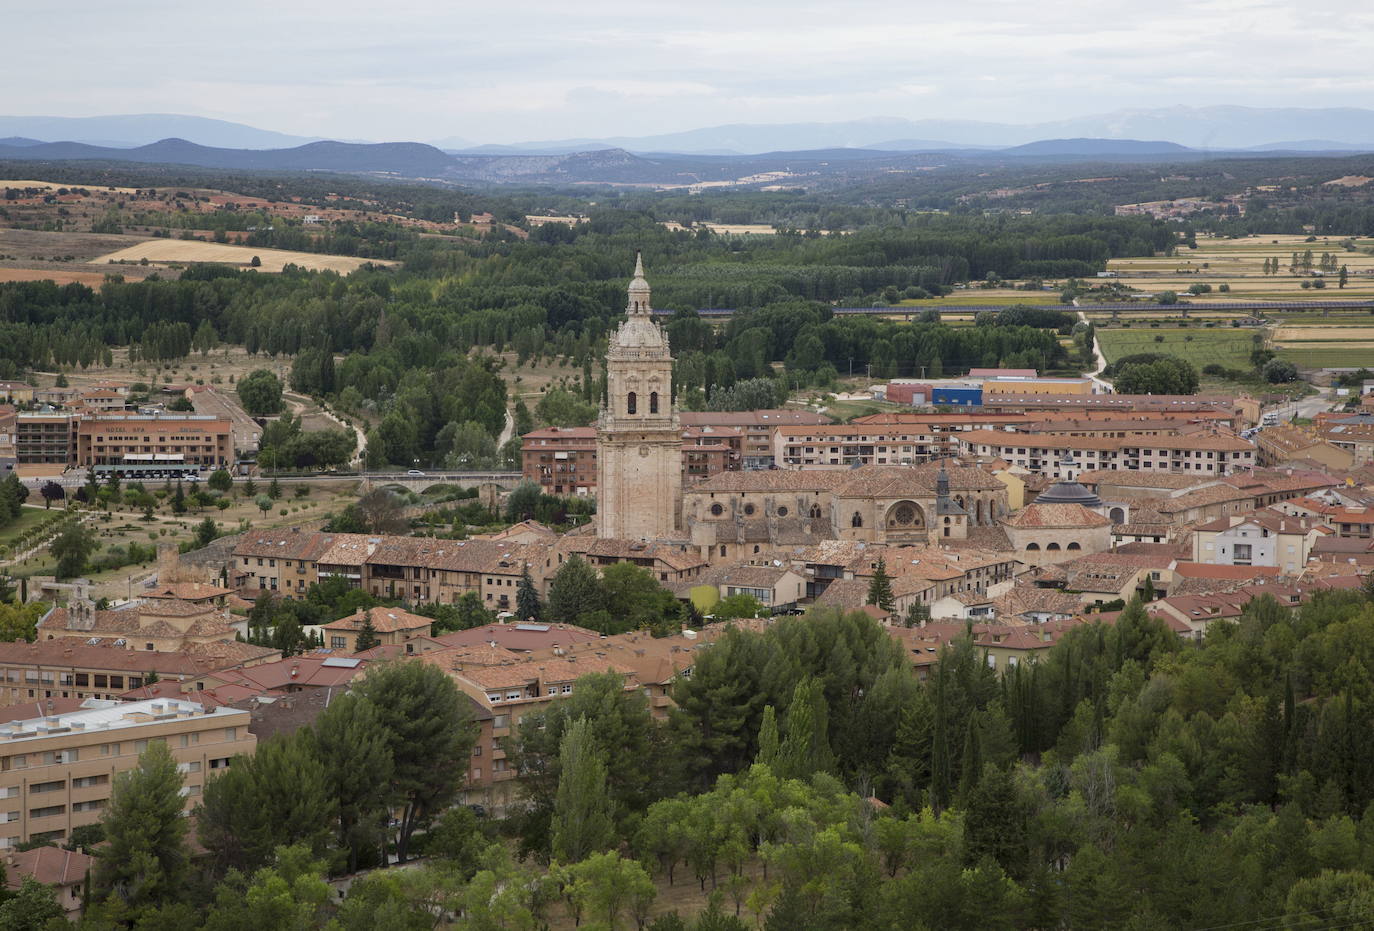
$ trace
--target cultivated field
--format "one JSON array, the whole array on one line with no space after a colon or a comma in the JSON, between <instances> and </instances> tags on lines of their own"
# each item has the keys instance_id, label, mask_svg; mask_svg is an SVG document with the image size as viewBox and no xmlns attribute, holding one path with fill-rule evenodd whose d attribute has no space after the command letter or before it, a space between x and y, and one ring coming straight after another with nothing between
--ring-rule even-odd
<instances>
[{"instance_id":1,"label":"cultivated field","mask_svg":"<svg viewBox=\"0 0 1374 931\"><path fill-rule=\"evenodd\" d=\"M314 270L330 270L345 274L353 271L365 264L396 264L391 262L363 258L269 249L187 240L163 239L149 239L90 260L92 264L127 263L140 263L145 259L151 264L166 265L202 262L217 263L249 267L255 255L261 260L260 272L280 272L284 266L291 264Z\"/></svg>"},{"instance_id":2,"label":"cultivated field","mask_svg":"<svg viewBox=\"0 0 1374 931\"><path fill-rule=\"evenodd\" d=\"M1324 236L1308 242L1306 236L1262 234L1239 240L1199 237L1197 250L1180 248L1176 255L1113 259L1108 268L1121 276L1114 280L1145 292L1173 290L1185 297L1189 285L1210 284L1212 293L1186 298L1191 301L1262 300L1306 299L1311 300L1363 299L1374 297L1374 255L1367 251L1374 247L1374 239L1356 238L1351 241L1355 251L1347 251L1342 244L1348 237ZM1289 272L1291 256L1311 249L1315 262L1323 252L1335 254L1338 264L1348 267L1349 277L1346 289L1337 288L1337 275L1328 271L1322 275ZM1277 258L1280 264L1280 274L1266 275L1262 272L1266 259ZM1220 284L1228 284L1229 294L1219 291ZM1324 288L1310 287L1319 280L1325 284Z\"/></svg>"},{"instance_id":3,"label":"cultivated field","mask_svg":"<svg viewBox=\"0 0 1374 931\"><path fill-rule=\"evenodd\" d=\"M1097 334L1102 351L1109 364L1126 355L1142 353L1166 353L1186 359L1199 369L1208 364L1217 363L1229 368L1249 369L1249 354L1257 347L1253 339L1260 332L1253 328L1240 329L1164 328L1134 328L1128 329L1098 329Z\"/></svg>"}]
</instances>

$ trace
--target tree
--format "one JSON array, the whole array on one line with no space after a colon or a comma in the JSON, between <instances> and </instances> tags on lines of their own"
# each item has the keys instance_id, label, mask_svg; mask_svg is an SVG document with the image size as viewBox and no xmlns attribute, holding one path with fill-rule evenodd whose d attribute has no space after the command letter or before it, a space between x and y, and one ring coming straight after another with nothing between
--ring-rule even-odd
<instances>
[{"instance_id":1,"label":"tree","mask_svg":"<svg viewBox=\"0 0 1374 931\"><path fill-rule=\"evenodd\" d=\"M929 606L917 600L913 600L903 620L904 626L908 628L919 628L924 626L931 618Z\"/></svg>"},{"instance_id":2,"label":"tree","mask_svg":"<svg viewBox=\"0 0 1374 931\"><path fill-rule=\"evenodd\" d=\"M184 782L165 740L150 741L136 768L117 774L109 804L102 817L107 844L98 850L93 880L94 895L101 900L112 895L124 903L133 914L182 897L190 857L185 840L184 802L179 792Z\"/></svg>"},{"instance_id":3,"label":"tree","mask_svg":"<svg viewBox=\"0 0 1374 931\"><path fill-rule=\"evenodd\" d=\"M1169 290L1159 292L1156 296L1156 303L1163 305L1170 305L1177 304L1178 298L1176 292Z\"/></svg>"},{"instance_id":4,"label":"tree","mask_svg":"<svg viewBox=\"0 0 1374 931\"><path fill-rule=\"evenodd\" d=\"M528 480L522 480L508 496L506 503L506 521L514 523L534 517L543 494L538 483Z\"/></svg>"},{"instance_id":5,"label":"tree","mask_svg":"<svg viewBox=\"0 0 1374 931\"><path fill-rule=\"evenodd\" d=\"M787 710L786 733L778 752L777 772L780 777L805 779L818 772L831 772L835 762L829 743L828 706L825 699L822 683L814 677L808 676L797 683Z\"/></svg>"},{"instance_id":6,"label":"tree","mask_svg":"<svg viewBox=\"0 0 1374 931\"><path fill-rule=\"evenodd\" d=\"M780 752L780 736L774 708L771 704L765 707L758 742L758 751L754 762L776 769Z\"/></svg>"},{"instance_id":7,"label":"tree","mask_svg":"<svg viewBox=\"0 0 1374 931\"><path fill-rule=\"evenodd\" d=\"M283 409L282 394L282 384L276 375L265 369L259 369L240 379L237 385L237 393L244 408L251 416L262 417L271 416L279 413Z\"/></svg>"},{"instance_id":8,"label":"tree","mask_svg":"<svg viewBox=\"0 0 1374 931\"><path fill-rule=\"evenodd\" d=\"M217 524L212 517L207 517L197 526L195 540L195 548L201 548L207 546L219 536L219 529Z\"/></svg>"},{"instance_id":9,"label":"tree","mask_svg":"<svg viewBox=\"0 0 1374 931\"><path fill-rule=\"evenodd\" d=\"M178 480L171 503L171 508L174 514L183 514L187 509L186 498L183 486Z\"/></svg>"},{"instance_id":10,"label":"tree","mask_svg":"<svg viewBox=\"0 0 1374 931\"><path fill-rule=\"evenodd\" d=\"M226 494L231 491L233 484L233 479L231 473L225 469L221 468L213 471L208 478L207 484L210 489L221 494Z\"/></svg>"},{"instance_id":11,"label":"tree","mask_svg":"<svg viewBox=\"0 0 1374 931\"><path fill-rule=\"evenodd\" d=\"M552 853L555 859L565 863L575 863L609 847L614 842L614 824L611 801L607 793L605 753L594 743L586 717L580 717L568 726L560 744L559 761L561 771L552 819Z\"/></svg>"},{"instance_id":12,"label":"tree","mask_svg":"<svg viewBox=\"0 0 1374 931\"><path fill-rule=\"evenodd\" d=\"M282 496L283 492L282 487L278 479L274 477L271 482L266 493L274 501L279 500Z\"/></svg>"},{"instance_id":13,"label":"tree","mask_svg":"<svg viewBox=\"0 0 1374 931\"><path fill-rule=\"evenodd\" d=\"M10 931L38 931L69 927L62 907L57 901L55 889L25 876L20 889L0 905L0 927Z\"/></svg>"},{"instance_id":14,"label":"tree","mask_svg":"<svg viewBox=\"0 0 1374 931\"><path fill-rule=\"evenodd\" d=\"M711 612L716 618L732 619L737 618L753 618L767 616L771 613L767 607L760 602L752 595L740 592L729 596L719 601L712 607Z\"/></svg>"},{"instance_id":15,"label":"tree","mask_svg":"<svg viewBox=\"0 0 1374 931\"><path fill-rule=\"evenodd\" d=\"M1294 364L1286 360L1275 358L1265 363L1262 370L1263 377L1270 383L1274 384L1292 382L1298 378L1298 370Z\"/></svg>"},{"instance_id":16,"label":"tree","mask_svg":"<svg viewBox=\"0 0 1374 931\"><path fill-rule=\"evenodd\" d=\"M572 554L557 571L550 582L547 608L550 619L564 623L577 623L579 616L606 609L606 593L595 570L576 554Z\"/></svg>"},{"instance_id":17,"label":"tree","mask_svg":"<svg viewBox=\"0 0 1374 931\"><path fill-rule=\"evenodd\" d=\"M886 570L885 560L880 558L870 582L867 597L867 604L875 605L890 613L896 607L890 579Z\"/></svg>"},{"instance_id":18,"label":"tree","mask_svg":"<svg viewBox=\"0 0 1374 931\"><path fill-rule=\"evenodd\" d=\"M371 612L364 612L362 625L360 626L355 645L355 652L360 653L380 645L381 642L377 636L376 630L372 622Z\"/></svg>"},{"instance_id":19,"label":"tree","mask_svg":"<svg viewBox=\"0 0 1374 931\"><path fill-rule=\"evenodd\" d=\"M523 571L517 587L516 598L517 615L523 620L534 622L540 621L543 613L543 607L527 567Z\"/></svg>"},{"instance_id":20,"label":"tree","mask_svg":"<svg viewBox=\"0 0 1374 931\"><path fill-rule=\"evenodd\" d=\"M65 496L65 491L62 485L52 480L48 480L40 489L40 495L45 499L45 509L50 508L52 502L56 500L62 500Z\"/></svg>"},{"instance_id":21,"label":"tree","mask_svg":"<svg viewBox=\"0 0 1374 931\"><path fill-rule=\"evenodd\" d=\"M407 859L411 835L451 801L463 783L476 732L465 701L451 679L436 665L400 662L373 666L355 691L371 705L384 731L393 761L392 798L402 809L396 844L397 856L403 862Z\"/></svg>"},{"instance_id":22,"label":"tree","mask_svg":"<svg viewBox=\"0 0 1374 931\"><path fill-rule=\"evenodd\" d=\"M256 497L254 504L257 508L263 512L264 518L273 507L273 500L266 494L261 494Z\"/></svg>"},{"instance_id":23,"label":"tree","mask_svg":"<svg viewBox=\"0 0 1374 931\"><path fill-rule=\"evenodd\" d=\"M1349 273L1347 265L1341 265L1340 268L1338 278L1338 288L1344 289L1348 282Z\"/></svg>"},{"instance_id":24,"label":"tree","mask_svg":"<svg viewBox=\"0 0 1374 931\"><path fill-rule=\"evenodd\" d=\"M50 546L50 551L57 562L56 573L59 580L79 577L85 569L89 558L95 552L97 545L94 534L84 526L80 520L71 519Z\"/></svg>"},{"instance_id":25,"label":"tree","mask_svg":"<svg viewBox=\"0 0 1374 931\"><path fill-rule=\"evenodd\" d=\"M580 892L593 912L604 916L609 929L615 931L620 913L628 907L637 914L644 914L656 896L656 886L640 864L634 860L622 858L615 850L593 855L575 864L570 871L580 887Z\"/></svg>"},{"instance_id":26,"label":"tree","mask_svg":"<svg viewBox=\"0 0 1374 931\"><path fill-rule=\"evenodd\" d=\"M404 516L404 504L397 495L385 488L374 488L362 496L358 503L359 511L369 532L380 534L390 534L403 533L409 529L409 520Z\"/></svg>"},{"instance_id":27,"label":"tree","mask_svg":"<svg viewBox=\"0 0 1374 931\"><path fill-rule=\"evenodd\" d=\"M216 889L215 900L202 924L203 931L241 931L245 929L280 929L284 931L312 931L325 926L325 912L331 901L332 891L324 878L325 864L317 859L306 846L277 847L272 865L254 872L250 883L242 874L233 874Z\"/></svg>"}]
</instances>

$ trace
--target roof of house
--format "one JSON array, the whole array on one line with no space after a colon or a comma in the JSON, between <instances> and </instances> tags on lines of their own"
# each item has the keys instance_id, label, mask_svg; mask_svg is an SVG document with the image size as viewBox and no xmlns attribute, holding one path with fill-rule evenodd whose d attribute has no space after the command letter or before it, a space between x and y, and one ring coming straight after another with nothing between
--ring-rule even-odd
<instances>
[{"instance_id":1,"label":"roof of house","mask_svg":"<svg viewBox=\"0 0 1374 931\"><path fill-rule=\"evenodd\" d=\"M493 623L474 628L443 634L433 639L448 647L464 647L494 643L498 646L521 653L557 646L566 647L575 643L599 639L601 635L588 629L566 624L520 623L505 624Z\"/></svg>"},{"instance_id":2,"label":"roof of house","mask_svg":"<svg viewBox=\"0 0 1374 931\"><path fill-rule=\"evenodd\" d=\"M360 658L340 655L327 650L320 650L313 652L233 671L220 677L227 683L265 691L290 687L338 687L346 684L367 668L368 661Z\"/></svg>"},{"instance_id":3,"label":"roof of house","mask_svg":"<svg viewBox=\"0 0 1374 931\"><path fill-rule=\"evenodd\" d=\"M1251 580L1264 576L1277 576L1281 573L1278 567L1260 566L1244 566L1211 564L1186 561L1177 562L1174 568L1175 577L1183 579L1194 578Z\"/></svg>"},{"instance_id":4,"label":"roof of house","mask_svg":"<svg viewBox=\"0 0 1374 931\"><path fill-rule=\"evenodd\" d=\"M370 619L375 633L393 633L421 629L428 630L433 623L432 619L407 612L399 608L383 607L376 607L369 609L359 608L354 614L320 625L322 629L345 631L360 631L366 620Z\"/></svg>"},{"instance_id":5,"label":"roof of house","mask_svg":"<svg viewBox=\"0 0 1374 931\"><path fill-rule=\"evenodd\" d=\"M232 589L201 582L173 582L159 585L156 589L144 593L144 598L155 599L170 599L191 602L214 599L232 594Z\"/></svg>"},{"instance_id":6,"label":"roof of house","mask_svg":"<svg viewBox=\"0 0 1374 931\"><path fill-rule=\"evenodd\" d=\"M684 411L679 414L680 422L685 426L703 426L707 425L736 427L823 424L833 423L832 418L814 411L787 409L761 409L750 411L716 412L692 412Z\"/></svg>"},{"instance_id":7,"label":"roof of house","mask_svg":"<svg viewBox=\"0 0 1374 931\"><path fill-rule=\"evenodd\" d=\"M139 673L154 671L163 677L181 675L196 676L237 666L244 662L279 655L279 651L246 643L193 644L180 651L155 651L133 650L107 643L91 644L78 637L60 637L33 643L15 642L0 643L0 664L19 666L39 665L112 670ZM240 649L216 651L202 649L213 645Z\"/></svg>"},{"instance_id":8,"label":"roof of house","mask_svg":"<svg viewBox=\"0 0 1374 931\"><path fill-rule=\"evenodd\" d=\"M41 884L51 886L67 886L83 883L95 862L95 857L82 852L67 849L54 845L46 845L22 851L7 850L5 865L7 889L14 890L21 888L26 878L31 878Z\"/></svg>"},{"instance_id":9,"label":"roof of house","mask_svg":"<svg viewBox=\"0 0 1374 931\"><path fill-rule=\"evenodd\" d=\"M1082 505L1074 503L1059 503L1041 504L1033 502L1015 513L1001 520L1005 525L1018 529L1054 529L1106 527L1112 523L1109 518Z\"/></svg>"}]
</instances>

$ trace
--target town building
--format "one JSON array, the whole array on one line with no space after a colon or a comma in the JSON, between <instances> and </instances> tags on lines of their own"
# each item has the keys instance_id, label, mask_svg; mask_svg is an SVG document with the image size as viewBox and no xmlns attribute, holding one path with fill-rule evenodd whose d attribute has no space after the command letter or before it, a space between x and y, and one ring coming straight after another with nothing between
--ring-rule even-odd
<instances>
[{"instance_id":1,"label":"town building","mask_svg":"<svg viewBox=\"0 0 1374 931\"><path fill-rule=\"evenodd\" d=\"M95 858L81 850L69 850L59 846L49 844L21 851L9 846L3 858L6 887L11 894L19 891L25 881L30 879L52 889L58 904L62 909L64 918L73 923L79 921L83 912L86 880L95 864Z\"/></svg>"},{"instance_id":2,"label":"town building","mask_svg":"<svg viewBox=\"0 0 1374 931\"><path fill-rule=\"evenodd\" d=\"M80 710L12 721L0 727L0 799L7 800L0 835L0 847L11 847L33 841L63 841L74 828L98 822L110 801L117 774L138 766L139 755L154 741L165 741L185 781L182 790L187 811L197 806L210 774L227 767L234 756L254 753L257 739L249 732L249 713L222 707L207 709L196 703L173 700L148 700L134 702L90 701Z\"/></svg>"},{"instance_id":3,"label":"town building","mask_svg":"<svg viewBox=\"0 0 1374 931\"><path fill-rule=\"evenodd\" d=\"M355 613L319 626L326 646L331 650L353 653L358 651L358 640L368 622L379 645L403 645L414 638L429 635L433 619L409 613L399 608L376 607L371 609L358 608Z\"/></svg>"},{"instance_id":4,"label":"town building","mask_svg":"<svg viewBox=\"0 0 1374 931\"><path fill-rule=\"evenodd\" d=\"M732 430L740 436L739 453L739 467L745 469L767 469L774 465L774 431L779 427L813 426L832 423L831 418L815 411L788 409L760 409L751 411L717 412L679 412L679 418L684 430L707 430L722 434Z\"/></svg>"},{"instance_id":5,"label":"town building","mask_svg":"<svg viewBox=\"0 0 1374 931\"><path fill-rule=\"evenodd\" d=\"M106 413L84 416L77 422L75 466L105 466L134 471L150 468L152 463L213 468L230 465L234 458L230 421L199 414L127 414Z\"/></svg>"},{"instance_id":6,"label":"town building","mask_svg":"<svg viewBox=\"0 0 1374 931\"><path fill-rule=\"evenodd\" d=\"M650 287L644 277L641 258L637 257L634 275L628 290L627 317L612 336L607 356L607 402L597 422L597 535L610 538L673 539L678 537L682 486L681 463L681 426L673 401L672 362L667 336L652 318Z\"/></svg>"},{"instance_id":7,"label":"town building","mask_svg":"<svg viewBox=\"0 0 1374 931\"><path fill-rule=\"evenodd\" d=\"M14 431L14 442L16 457L20 464L51 464L65 467L77 461L75 415L59 413L41 413L19 412L16 416Z\"/></svg>"},{"instance_id":8,"label":"town building","mask_svg":"<svg viewBox=\"0 0 1374 931\"><path fill-rule=\"evenodd\" d=\"M1289 575L1296 575L1306 566L1316 540L1333 532L1319 521L1285 515L1275 510L1256 510L1243 516L1231 516L1194 526L1192 558L1195 562L1220 565L1277 567Z\"/></svg>"},{"instance_id":9,"label":"town building","mask_svg":"<svg viewBox=\"0 0 1374 931\"><path fill-rule=\"evenodd\" d=\"M547 494L583 496L595 494L597 486L597 427L549 427L532 431L521 437L522 477L538 482ZM720 472L740 468L742 436L739 431L728 428L683 425L681 453L682 481L687 484Z\"/></svg>"},{"instance_id":10,"label":"town building","mask_svg":"<svg viewBox=\"0 0 1374 931\"><path fill-rule=\"evenodd\" d=\"M1064 477L1057 464L1067 455L1087 469L1180 472L1196 475L1222 476L1253 467L1255 463L1255 446L1233 434L1217 432L1141 437L1082 437L1057 434L978 431L959 435L963 455L1000 459L1009 464L1058 478Z\"/></svg>"},{"instance_id":11,"label":"town building","mask_svg":"<svg viewBox=\"0 0 1374 931\"><path fill-rule=\"evenodd\" d=\"M141 651L178 651L190 645L236 640L236 636L247 634L247 621L229 614L220 606L208 602L194 603L171 598L152 598L113 610L98 610L81 591L64 606L54 606L37 624L38 638L46 640L62 637L111 639L118 645Z\"/></svg>"},{"instance_id":12,"label":"town building","mask_svg":"<svg viewBox=\"0 0 1374 931\"><path fill-rule=\"evenodd\" d=\"M93 636L86 639L67 637L30 643L18 642L0 643L0 706L49 699L113 699L126 690L141 687L153 673L160 679L192 679L213 672L250 667L280 658L280 651L230 640L190 644L174 652L138 649L110 638Z\"/></svg>"}]
</instances>

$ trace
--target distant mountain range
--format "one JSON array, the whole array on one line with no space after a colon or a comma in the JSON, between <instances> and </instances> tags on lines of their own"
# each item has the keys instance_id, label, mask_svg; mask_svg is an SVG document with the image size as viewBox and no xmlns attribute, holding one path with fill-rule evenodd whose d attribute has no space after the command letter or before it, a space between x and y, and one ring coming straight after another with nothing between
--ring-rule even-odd
<instances>
[{"instance_id":1,"label":"distant mountain range","mask_svg":"<svg viewBox=\"0 0 1374 931\"><path fill-rule=\"evenodd\" d=\"M1015 124L961 120L880 118L827 123L733 124L667 134L632 137L625 136L537 141L497 147L484 146L466 151L505 153L555 153L616 146L630 151L706 154L752 154L840 147L908 151L931 151L971 148L1006 148L1046 140L1084 138L1133 140L1160 139L1191 148L1213 150L1274 149L1319 151L1374 150L1374 109L1342 108L1255 108L1234 106L1135 109L1032 124ZM1302 144L1283 140L1310 140Z\"/></svg>"},{"instance_id":2,"label":"distant mountain range","mask_svg":"<svg viewBox=\"0 0 1374 931\"><path fill-rule=\"evenodd\" d=\"M116 148L134 148L170 138L190 139L201 145L241 149L283 148L321 140L321 137L296 136L257 128L237 123L195 116L168 114L135 114L93 117L0 116L0 137L25 137L30 140L71 141ZM13 144L13 139L0 139L0 144Z\"/></svg>"},{"instance_id":3,"label":"distant mountain range","mask_svg":"<svg viewBox=\"0 0 1374 931\"><path fill-rule=\"evenodd\" d=\"M1054 139L1161 140L1188 148L1215 151L1374 151L1374 108L1256 108L1235 106L1177 107L1132 109L1031 124L939 119L873 118L824 123L730 124L657 135L589 137L492 145L452 136L431 140L436 149L467 155L554 155L621 148L629 152L707 155L744 155L829 149L866 149L909 152L1012 148ZM194 116L163 114L137 114L99 117L0 116L0 146L64 141L131 150L169 139L181 139L213 148L277 150L325 140L260 129L237 123Z\"/></svg>"},{"instance_id":4,"label":"distant mountain range","mask_svg":"<svg viewBox=\"0 0 1374 931\"><path fill-rule=\"evenodd\" d=\"M288 145L212 145L178 136L131 146L101 145L83 141L43 141L44 119L0 117L0 160L129 162L240 171L322 171L387 174L398 178L467 183L686 185L751 178L754 186L791 182L803 186L955 164L1048 162L1188 163L1220 156L1272 157L1292 153L1335 155L1374 150L1374 122L1374 110L1255 110L1220 108L1138 111L1038 126L942 121L864 120L830 124L736 125L630 139L590 139L450 151L419 142L358 143L320 140ZM128 140L136 127L151 128L170 121L216 137L262 142L296 138L221 121L151 115L48 122L46 129L69 129L79 125L94 132L121 131ZM1189 146L1177 141L1177 135L1199 134L1204 123L1214 119L1208 138L1261 139L1255 119L1271 120L1268 138L1307 140L1254 142L1248 147ZM1131 132L1141 127L1159 131L1137 136L1099 135L1104 130ZM1050 130L1083 126L1100 133L1054 134Z\"/></svg>"}]
</instances>

